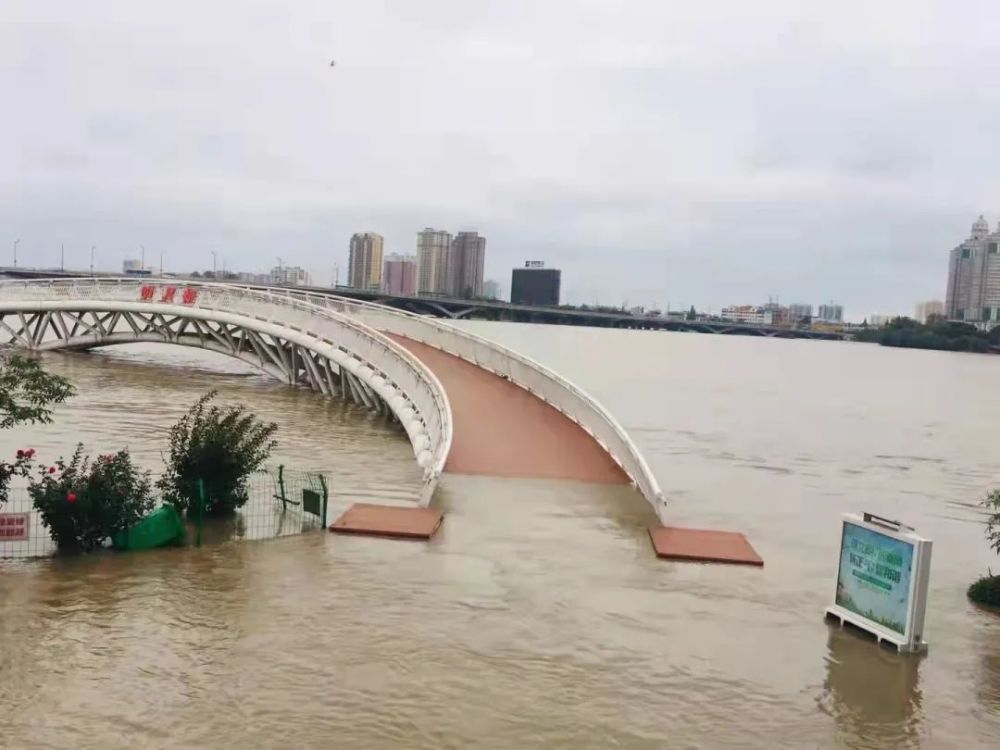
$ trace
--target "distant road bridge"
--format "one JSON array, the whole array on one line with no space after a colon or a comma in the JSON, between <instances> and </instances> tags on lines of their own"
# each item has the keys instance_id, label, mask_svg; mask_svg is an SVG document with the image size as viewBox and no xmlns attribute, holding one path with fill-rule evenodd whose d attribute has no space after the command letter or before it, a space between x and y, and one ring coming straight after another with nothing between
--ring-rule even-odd
<instances>
[{"instance_id":1,"label":"distant road bridge","mask_svg":"<svg viewBox=\"0 0 1000 750\"><path fill-rule=\"evenodd\" d=\"M96 278L45 279L0 282L0 343L35 351L84 350L125 343L150 342L198 347L238 358L289 384L308 387L327 396L348 398L401 422L425 475L419 501L428 504L443 471L598 482L633 482L662 520L665 502L656 480L634 443L614 418L588 394L533 360L438 320L378 304L296 289L273 289L166 279Z\"/></svg>"},{"instance_id":2,"label":"distant road bridge","mask_svg":"<svg viewBox=\"0 0 1000 750\"><path fill-rule=\"evenodd\" d=\"M499 301L469 300L428 296L398 296L359 290L347 287L295 287L300 290L320 295L329 295L361 301L372 302L406 312L448 319L470 319L646 330L660 330L779 338L840 340L844 338L842 334L784 327L743 324L725 321L689 320L672 317L656 317L553 307L515 305ZM0 276L29 279L54 278L79 278L85 275L79 272L38 269L0 268ZM198 283L200 279L175 279L179 282ZM247 288L271 288L250 285Z\"/></svg>"}]
</instances>

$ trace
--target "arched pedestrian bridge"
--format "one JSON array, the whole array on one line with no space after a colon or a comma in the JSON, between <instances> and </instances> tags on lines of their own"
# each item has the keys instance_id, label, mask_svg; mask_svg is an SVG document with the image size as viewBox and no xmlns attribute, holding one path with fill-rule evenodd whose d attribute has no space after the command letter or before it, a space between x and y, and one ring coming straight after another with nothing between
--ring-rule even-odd
<instances>
[{"instance_id":1,"label":"arched pedestrian bridge","mask_svg":"<svg viewBox=\"0 0 1000 750\"><path fill-rule=\"evenodd\" d=\"M368 303L286 289L261 290L232 285L176 283L170 280L79 279L0 282L0 343L35 350L84 350L123 343L152 342L198 347L238 358L289 384L308 387L330 397L344 397L398 420L406 431L424 475L421 503L428 504L442 472L567 479L598 482L633 482L661 518L665 502L655 479L627 433L595 400L569 382L532 360L443 322Z\"/></svg>"}]
</instances>

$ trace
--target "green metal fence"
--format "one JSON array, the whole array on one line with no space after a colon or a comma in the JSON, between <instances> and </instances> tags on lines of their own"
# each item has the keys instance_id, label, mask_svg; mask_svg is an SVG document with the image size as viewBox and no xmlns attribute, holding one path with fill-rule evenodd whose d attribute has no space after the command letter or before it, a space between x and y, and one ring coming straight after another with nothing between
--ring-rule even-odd
<instances>
[{"instance_id":1,"label":"green metal fence","mask_svg":"<svg viewBox=\"0 0 1000 750\"><path fill-rule=\"evenodd\" d=\"M248 502L229 517L209 518L204 514L204 492L198 505L189 509L185 518L187 528L186 543L195 546L243 541L272 539L326 528L329 499L329 491L326 479L322 474L289 470L282 466L252 474L248 479ZM12 487L8 502L0 507L0 560L46 557L56 553L57 549L41 519L41 515L34 509L26 488Z\"/></svg>"}]
</instances>

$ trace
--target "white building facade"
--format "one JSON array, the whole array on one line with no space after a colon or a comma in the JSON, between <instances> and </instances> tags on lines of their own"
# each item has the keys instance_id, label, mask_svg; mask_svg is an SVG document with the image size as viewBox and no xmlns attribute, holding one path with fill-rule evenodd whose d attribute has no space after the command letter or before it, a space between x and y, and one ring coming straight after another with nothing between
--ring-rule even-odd
<instances>
[{"instance_id":1,"label":"white building facade","mask_svg":"<svg viewBox=\"0 0 1000 750\"><path fill-rule=\"evenodd\" d=\"M417 234L417 294L424 295L443 295L448 293L449 287L449 264L452 239L450 232L426 228Z\"/></svg>"},{"instance_id":2,"label":"white building facade","mask_svg":"<svg viewBox=\"0 0 1000 750\"><path fill-rule=\"evenodd\" d=\"M1000 323L1000 228L991 234L987 220L981 215L972 227L970 237L950 251L948 282L945 306L945 314L949 319L969 322L991 327Z\"/></svg>"},{"instance_id":3,"label":"white building facade","mask_svg":"<svg viewBox=\"0 0 1000 750\"><path fill-rule=\"evenodd\" d=\"M281 266L272 268L270 275L270 281L272 284L285 286L311 286L311 280L310 275L303 268L296 266Z\"/></svg>"}]
</instances>

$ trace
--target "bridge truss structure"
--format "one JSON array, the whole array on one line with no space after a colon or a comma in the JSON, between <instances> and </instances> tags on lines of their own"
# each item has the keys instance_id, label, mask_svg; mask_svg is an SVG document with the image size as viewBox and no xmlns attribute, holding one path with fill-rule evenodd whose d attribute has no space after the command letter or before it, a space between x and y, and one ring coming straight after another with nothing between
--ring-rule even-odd
<instances>
[{"instance_id":1,"label":"bridge truss structure","mask_svg":"<svg viewBox=\"0 0 1000 750\"><path fill-rule=\"evenodd\" d=\"M120 344L146 342L195 347L234 357L290 385L307 387L329 397L343 397L401 422L425 476L420 498L424 505L430 501L450 449L453 421L446 393L431 371L410 353L379 332L341 314L287 296L221 285L158 284L139 281L89 280L60 281L0 282L0 344L35 351L80 351Z\"/></svg>"}]
</instances>

